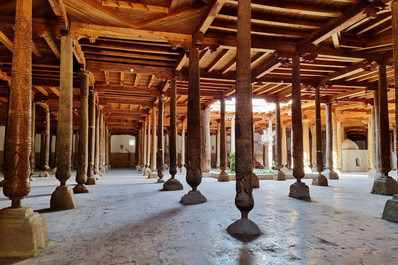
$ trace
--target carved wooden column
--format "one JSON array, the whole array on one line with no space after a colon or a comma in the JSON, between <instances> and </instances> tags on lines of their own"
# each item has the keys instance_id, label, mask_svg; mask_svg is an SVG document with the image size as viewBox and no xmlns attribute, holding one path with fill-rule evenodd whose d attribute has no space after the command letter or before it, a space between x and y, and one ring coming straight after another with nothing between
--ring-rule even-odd
<instances>
[{"instance_id":1,"label":"carved wooden column","mask_svg":"<svg viewBox=\"0 0 398 265\"><path fill-rule=\"evenodd\" d=\"M281 141L282 149L282 165L283 167L287 167L288 163L288 152L287 139L286 126L284 125L282 125L282 137Z\"/></svg>"},{"instance_id":2,"label":"carved wooden column","mask_svg":"<svg viewBox=\"0 0 398 265\"><path fill-rule=\"evenodd\" d=\"M109 141L110 139L109 130L108 126L106 126L105 143L105 163L106 163L105 167L106 171L109 171L110 167L109 166ZM141 150L141 145L140 148Z\"/></svg>"},{"instance_id":3,"label":"carved wooden column","mask_svg":"<svg viewBox=\"0 0 398 265\"><path fill-rule=\"evenodd\" d=\"M337 179L339 178L338 174L334 171L333 164L333 136L332 107L332 103L328 102L330 103L326 103L326 165L326 169L323 174L330 179Z\"/></svg>"},{"instance_id":4,"label":"carved wooden column","mask_svg":"<svg viewBox=\"0 0 398 265\"><path fill-rule=\"evenodd\" d=\"M103 176L105 172L104 165L104 115L102 110L100 116L99 139L99 145L100 143L99 152L99 172L100 176Z\"/></svg>"},{"instance_id":5,"label":"carved wooden column","mask_svg":"<svg viewBox=\"0 0 398 265\"><path fill-rule=\"evenodd\" d=\"M182 122L182 126L181 141L181 167L180 172L186 171L185 170L185 141L186 129L186 125L185 118Z\"/></svg>"},{"instance_id":6,"label":"carved wooden column","mask_svg":"<svg viewBox=\"0 0 398 265\"><path fill-rule=\"evenodd\" d=\"M219 121L217 124L216 142L216 168L219 169L220 167L220 137L221 125Z\"/></svg>"},{"instance_id":7,"label":"carved wooden column","mask_svg":"<svg viewBox=\"0 0 398 265\"><path fill-rule=\"evenodd\" d=\"M31 89L32 81L32 0L16 0L16 11L14 41L12 64L11 88L9 93L6 146L5 151L6 155L5 168L4 172L5 174L3 193L7 197L12 201L11 208L5 208L0 211L0 251L0 257L10 257L33 256L46 246L48 241L47 230L44 218L37 213L34 213L30 207L21 207L21 200L30 193L29 179L30 173L30 163L29 159L31 151L31 141L32 133L31 126L32 110L31 105L32 93Z\"/></svg>"},{"instance_id":8,"label":"carved wooden column","mask_svg":"<svg viewBox=\"0 0 398 265\"><path fill-rule=\"evenodd\" d=\"M89 72L82 70L80 73L80 113L79 134L78 151L77 155L78 159L76 178L77 185L73 189L74 193L86 193L90 191L84 185L87 181L87 175L88 153L88 104L89 76Z\"/></svg>"},{"instance_id":9,"label":"carved wooden column","mask_svg":"<svg viewBox=\"0 0 398 265\"><path fill-rule=\"evenodd\" d=\"M187 168L186 178L187 182L193 189L181 198L181 202L185 205L203 203L207 201L207 200L200 192L197 188L200 184L202 180L201 163L201 155L202 150L201 135L200 106L200 79L199 56L198 48L194 39L190 50L189 61L189 78L188 101L188 122L187 145L189 148L189 152L187 153L186 170Z\"/></svg>"},{"instance_id":10,"label":"carved wooden column","mask_svg":"<svg viewBox=\"0 0 398 265\"><path fill-rule=\"evenodd\" d=\"M49 106L46 104L41 104L45 113L45 120L44 139L44 151L43 164L43 168L44 172L43 172L38 176L43 177L48 177L50 173L49 174L50 166L49 168L50 148L50 115Z\"/></svg>"},{"instance_id":11,"label":"carved wooden column","mask_svg":"<svg viewBox=\"0 0 398 265\"><path fill-rule=\"evenodd\" d=\"M147 121L147 117L145 117L145 119L142 125L142 140L141 138L142 146L142 154L141 167L141 171L144 175L145 174L146 166L146 157L147 149L146 142L147 144L146 137L146 133Z\"/></svg>"},{"instance_id":12,"label":"carved wooden column","mask_svg":"<svg viewBox=\"0 0 398 265\"><path fill-rule=\"evenodd\" d=\"M293 162L294 165L293 170L293 175L296 179L298 181L290 186L290 191L289 196L299 199L306 199L310 198L309 187L305 183L300 181L305 175L304 171L303 148L303 125L302 121L301 98L301 93L300 70L300 58L298 54L293 57L292 64L292 126L293 146L292 150Z\"/></svg>"},{"instance_id":13,"label":"carved wooden column","mask_svg":"<svg viewBox=\"0 0 398 265\"><path fill-rule=\"evenodd\" d=\"M328 181L327 179L322 173L324 169L323 162L322 140L322 130L321 115L320 94L320 90L319 86L316 86L315 89L315 123L315 128L316 134L312 135L313 139L315 136L316 140L316 163L318 174L317 178L313 179L312 185L327 186L328 186Z\"/></svg>"},{"instance_id":14,"label":"carved wooden column","mask_svg":"<svg viewBox=\"0 0 398 265\"><path fill-rule=\"evenodd\" d=\"M254 173L256 159L254 145L254 138L255 128L255 124L253 120L253 116L252 114L252 119L251 123L253 124L253 134L251 148L252 146L252 160L253 164L252 181L252 188L260 188L260 184L258 176Z\"/></svg>"},{"instance_id":15,"label":"carved wooden column","mask_svg":"<svg viewBox=\"0 0 398 265\"><path fill-rule=\"evenodd\" d=\"M395 88L395 128L398 128L398 37L397 39L398 33L398 1L394 0L391 4L392 24L393 53L394 66ZM398 195L394 195L394 197L386 202L382 217L383 219L395 222L398 222L398 217L397 213L398 205ZM398 132L395 136L395 150L397 157L397 164L398 162ZM388 120L388 113L386 115ZM384 107L388 108L387 106Z\"/></svg>"},{"instance_id":16,"label":"carved wooden column","mask_svg":"<svg viewBox=\"0 0 398 265\"><path fill-rule=\"evenodd\" d=\"M76 208L73 192L66 184L71 175L71 160L72 144L73 122L73 55L72 40L70 36L62 36L61 39L60 89L59 104L59 116L57 126L57 143L56 147L57 151L57 158L56 164L57 166L56 177L60 182L60 186L52 193L50 204L52 209L56 209L63 210Z\"/></svg>"},{"instance_id":17,"label":"carved wooden column","mask_svg":"<svg viewBox=\"0 0 398 265\"><path fill-rule=\"evenodd\" d=\"M369 175L371 171L375 171L374 160L374 115L374 111L372 106L368 121L367 141L368 155L368 161Z\"/></svg>"},{"instance_id":18,"label":"carved wooden column","mask_svg":"<svg viewBox=\"0 0 398 265\"><path fill-rule=\"evenodd\" d=\"M268 166L269 170L273 170L273 141L272 134L273 136L272 127L272 121L271 117L268 121L268 131L269 141L267 145L267 150Z\"/></svg>"},{"instance_id":19,"label":"carved wooden column","mask_svg":"<svg viewBox=\"0 0 398 265\"><path fill-rule=\"evenodd\" d=\"M31 104L32 108L32 112L31 133L31 144L30 163L30 181L34 181L33 176L35 169L35 140L36 130L35 126L36 108L36 104L34 101L34 97L32 97L32 101ZM3 159L3 167L5 166L5 162Z\"/></svg>"},{"instance_id":20,"label":"carved wooden column","mask_svg":"<svg viewBox=\"0 0 398 265\"><path fill-rule=\"evenodd\" d=\"M169 166L169 170L171 177L165 182L163 186L163 190L168 191L178 190L182 190L183 186L175 176L177 172L177 150L176 141L177 133L176 114L177 116L176 107L176 96L177 92L176 83L176 79L173 77L171 81L170 88L170 120L169 153L170 161Z\"/></svg>"},{"instance_id":21,"label":"carved wooden column","mask_svg":"<svg viewBox=\"0 0 398 265\"><path fill-rule=\"evenodd\" d=\"M135 158L135 162L134 164L136 169L139 170L140 168L140 156L141 142L140 144L141 138L141 130L140 128L138 132L135 136L135 155L134 160Z\"/></svg>"},{"instance_id":22,"label":"carved wooden column","mask_svg":"<svg viewBox=\"0 0 398 265\"><path fill-rule=\"evenodd\" d=\"M157 144L156 139L156 107L157 106L153 105L152 110L152 116L151 123L152 121L151 128L152 128L151 133L151 143L150 147L151 151L150 154L151 154L149 158L150 162L150 169L151 171L149 175L148 174L148 178L157 178L156 167Z\"/></svg>"},{"instance_id":23,"label":"carved wooden column","mask_svg":"<svg viewBox=\"0 0 398 265\"><path fill-rule=\"evenodd\" d=\"M225 100L223 97L220 101L220 167L221 171L218 177L218 181L223 182L227 182L230 180L228 175L225 171L227 167L227 143L226 124L225 119L226 119L225 115L225 111L226 107L225 104Z\"/></svg>"},{"instance_id":24,"label":"carved wooden column","mask_svg":"<svg viewBox=\"0 0 398 265\"><path fill-rule=\"evenodd\" d=\"M387 84L387 80L386 65L382 64L379 67L379 116L378 123L379 121L380 145L380 168L381 176L376 178L373 185L371 193L374 194L387 195L391 196L397 194L398 194L398 182L388 175L391 168L390 153L391 155L390 142L389 122L388 111L388 103Z\"/></svg>"},{"instance_id":25,"label":"carved wooden column","mask_svg":"<svg viewBox=\"0 0 398 265\"><path fill-rule=\"evenodd\" d=\"M91 86L89 89L89 95L88 102L89 114L88 112L89 117L88 138L88 158L87 179L86 184L89 185L94 185L96 184L96 180L94 174L95 149L95 95L94 90Z\"/></svg>"},{"instance_id":26,"label":"carved wooden column","mask_svg":"<svg viewBox=\"0 0 398 265\"><path fill-rule=\"evenodd\" d=\"M311 169L317 168L316 167L316 126L314 125L315 126L311 126L310 130L311 136L311 164L310 162Z\"/></svg>"},{"instance_id":27,"label":"carved wooden column","mask_svg":"<svg viewBox=\"0 0 398 265\"><path fill-rule=\"evenodd\" d=\"M210 108L206 108L201 111L202 133L202 172L210 172L211 168L210 166L211 154L210 132Z\"/></svg>"},{"instance_id":28,"label":"carved wooden column","mask_svg":"<svg viewBox=\"0 0 398 265\"><path fill-rule=\"evenodd\" d=\"M230 141L230 153L235 153L236 149L235 147L236 143L235 138L236 140L235 133L235 116L234 116L232 117L231 118L231 124Z\"/></svg>"},{"instance_id":29,"label":"carved wooden column","mask_svg":"<svg viewBox=\"0 0 398 265\"><path fill-rule=\"evenodd\" d=\"M312 173L310 166L311 162L310 161L310 143L309 120L305 120L303 123L303 142L304 160L304 172L307 173Z\"/></svg>"},{"instance_id":30,"label":"carved wooden column","mask_svg":"<svg viewBox=\"0 0 398 265\"><path fill-rule=\"evenodd\" d=\"M275 104L275 121L276 119L275 128L275 145L276 167L276 171L274 174L274 180L282 181L287 179L285 175L281 170L282 166L283 168L282 161L282 139L281 124L280 103L278 102L276 103Z\"/></svg>"},{"instance_id":31,"label":"carved wooden column","mask_svg":"<svg viewBox=\"0 0 398 265\"><path fill-rule=\"evenodd\" d=\"M149 176L151 172L152 172L150 167L151 157L151 121L153 114L152 112L152 114L148 116L147 124L146 139L147 140L146 143L146 170L144 171L144 175L147 176Z\"/></svg>"},{"instance_id":32,"label":"carved wooden column","mask_svg":"<svg viewBox=\"0 0 398 265\"><path fill-rule=\"evenodd\" d=\"M158 108L158 131L157 136L158 134L157 141L157 172L158 178L157 182L160 183L164 183L163 177L164 177L163 169L164 165L164 140L163 142L164 134L164 103L166 98L162 95L159 99Z\"/></svg>"},{"instance_id":33,"label":"carved wooden column","mask_svg":"<svg viewBox=\"0 0 398 265\"><path fill-rule=\"evenodd\" d=\"M100 154L100 110L98 105L98 101L96 105L95 125L95 149L94 168L94 175L97 181L101 179L99 168L99 166L100 160L99 162Z\"/></svg>"},{"instance_id":34,"label":"carved wooden column","mask_svg":"<svg viewBox=\"0 0 398 265\"><path fill-rule=\"evenodd\" d=\"M237 40L236 73L236 122L238 125L235 129L236 133L236 137L235 141L236 145L236 191L235 204L242 214L240 219L228 226L227 230L231 235L242 239L259 236L261 232L257 225L247 217L254 206L254 200L252 194L252 190L253 156L247 154L252 154L253 123L252 102L251 73L251 58L250 54L251 50L251 0L238 0Z\"/></svg>"}]
</instances>

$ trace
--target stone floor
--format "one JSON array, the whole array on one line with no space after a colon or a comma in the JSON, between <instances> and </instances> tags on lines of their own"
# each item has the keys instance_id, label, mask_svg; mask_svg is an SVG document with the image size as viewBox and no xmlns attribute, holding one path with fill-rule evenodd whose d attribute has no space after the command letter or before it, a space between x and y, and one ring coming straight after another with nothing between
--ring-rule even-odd
<instances>
[{"instance_id":1,"label":"stone floor","mask_svg":"<svg viewBox=\"0 0 398 265\"><path fill-rule=\"evenodd\" d=\"M347 174L340 180L332 180L329 187L310 186L312 201L300 201L288 197L289 186L294 180L279 182L268 180L261 181L261 188L254 191L255 206L249 216L259 225L264 235L249 243L241 242L229 236L225 228L240 216L234 204L235 182L221 183L212 178L204 178L199 190L208 198L208 203L192 206L182 206L179 202L180 197L189 190L183 175L179 176L185 187L184 191L160 192L161 184L157 184L153 179L148 180L134 170L112 170L95 186L89 187L91 193L75 195L78 206L75 210L52 212L48 210L50 195L57 185L57 181L52 177L45 179L38 179L32 183L31 194L22 202L42 213L46 220L49 232L50 244L39 256L25 260L0 260L0 264L140 264L180 264L195 265L216 264L220 265L237 264L323 264L397 264L398 256L398 224L385 221L380 218L386 201L389 197L370 194L372 180L361 174ZM8 206L9 202L1 192L0 199L0 208ZM311 180L304 180L309 185Z\"/></svg>"}]
</instances>

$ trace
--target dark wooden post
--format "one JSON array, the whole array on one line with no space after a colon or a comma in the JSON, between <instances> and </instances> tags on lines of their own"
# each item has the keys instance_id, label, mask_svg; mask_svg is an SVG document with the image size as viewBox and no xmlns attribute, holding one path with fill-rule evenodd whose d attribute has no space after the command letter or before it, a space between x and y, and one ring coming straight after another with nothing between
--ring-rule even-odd
<instances>
[{"instance_id":1,"label":"dark wooden post","mask_svg":"<svg viewBox=\"0 0 398 265\"><path fill-rule=\"evenodd\" d=\"M44 141L44 164L43 166L44 172L40 174L40 177L47 177L49 176L49 172L48 172L50 169L49 165L50 151L50 136L51 138L50 129L50 115L49 106L45 104L41 105L43 106L45 114L45 122Z\"/></svg>"},{"instance_id":2,"label":"dark wooden post","mask_svg":"<svg viewBox=\"0 0 398 265\"><path fill-rule=\"evenodd\" d=\"M140 155L141 143L140 145L141 137L141 130L140 128L138 132L135 136L135 162L134 164L137 170L139 169L140 161Z\"/></svg>"},{"instance_id":3,"label":"dark wooden post","mask_svg":"<svg viewBox=\"0 0 398 265\"><path fill-rule=\"evenodd\" d=\"M163 177L164 177L163 169L164 165L164 144L163 140L164 134L163 135L164 127L164 103L166 98L163 95L159 97L158 110L158 117L157 146L157 160L156 158L157 166L158 178L157 182L160 183L164 183Z\"/></svg>"},{"instance_id":4,"label":"dark wooden post","mask_svg":"<svg viewBox=\"0 0 398 265\"><path fill-rule=\"evenodd\" d=\"M201 135L200 102L200 79L199 56L198 48L195 39L193 39L189 57L189 79L188 102L188 121L187 144L189 147L189 152L187 152L186 161L186 170L187 168L186 178L187 182L193 189L181 198L181 202L185 205L203 203L207 201L207 200L197 189L202 180L201 163L202 150Z\"/></svg>"},{"instance_id":5,"label":"dark wooden post","mask_svg":"<svg viewBox=\"0 0 398 265\"><path fill-rule=\"evenodd\" d=\"M252 151L253 137L252 101L251 72L251 1L249 0L238 0L237 42L237 54L236 58L237 62L236 81L236 115L235 139L236 181L236 192L235 203L241 214L241 218L227 227L227 231L234 237L243 238L259 236L261 232L257 225L247 217L254 206L254 200L252 194L253 155Z\"/></svg>"},{"instance_id":6,"label":"dark wooden post","mask_svg":"<svg viewBox=\"0 0 398 265\"><path fill-rule=\"evenodd\" d=\"M177 130L176 125L177 127L176 120L176 95L177 91L175 78L173 77L171 81L170 88L170 123L169 146L169 155L170 159L169 170L171 177L165 182L163 186L163 190L169 191L176 190L183 190L183 185L175 177L177 170L177 149L176 142Z\"/></svg>"},{"instance_id":7,"label":"dark wooden post","mask_svg":"<svg viewBox=\"0 0 398 265\"><path fill-rule=\"evenodd\" d=\"M316 137L316 162L318 174L317 178L314 179L312 183L314 185L324 186L328 186L328 181L327 179L322 173L324 169L323 164L322 140L321 114L320 95L320 90L319 86L315 86L315 109L316 121L315 125L316 129L316 136L312 134L312 137Z\"/></svg>"},{"instance_id":8,"label":"dark wooden post","mask_svg":"<svg viewBox=\"0 0 398 265\"><path fill-rule=\"evenodd\" d=\"M326 103L326 167L328 169L324 171L324 175L330 179L339 179L339 178L338 174L334 171L333 164L333 126L332 121L333 123L332 116L332 103L328 102L330 103Z\"/></svg>"},{"instance_id":9,"label":"dark wooden post","mask_svg":"<svg viewBox=\"0 0 398 265\"><path fill-rule=\"evenodd\" d=\"M35 169L35 139L36 129L35 125L36 109L36 104L34 101L34 97L32 97L32 123L31 132L32 130L31 137L31 150L32 148L30 155L30 182L31 180L32 182ZM4 166L5 161L3 159L3 168Z\"/></svg>"},{"instance_id":10,"label":"dark wooden post","mask_svg":"<svg viewBox=\"0 0 398 265\"><path fill-rule=\"evenodd\" d=\"M56 177L60 182L60 186L52 193L50 204L52 209L58 209L63 210L76 208L73 192L66 184L71 175L71 161L72 145L73 123L73 55L72 40L70 36L61 36L61 43L60 87L59 106L59 117L57 127L57 142L56 146L57 154L56 166L57 165Z\"/></svg>"},{"instance_id":11,"label":"dark wooden post","mask_svg":"<svg viewBox=\"0 0 398 265\"><path fill-rule=\"evenodd\" d=\"M310 198L309 187L303 182L300 181L305 175L304 171L303 152L303 136L301 104L301 94L300 71L300 58L298 54L293 57L292 64L292 126L293 146L292 150L293 162L293 175L296 179L296 182L290 186L290 191L289 196L294 198L301 199L306 199Z\"/></svg>"},{"instance_id":12,"label":"dark wooden post","mask_svg":"<svg viewBox=\"0 0 398 265\"><path fill-rule=\"evenodd\" d=\"M94 90L91 86L89 89L88 108L89 114L88 112L89 118L88 139L88 160L87 179L86 184L89 185L94 185L96 184L96 180L94 176L94 171L95 149L95 95Z\"/></svg>"},{"instance_id":13,"label":"dark wooden post","mask_svg":"<svg viewBox=\"0 0 398 265\"><path fill-rule=\"evenodd\" d=\"M84 185L87 181L87 175L88 153L88 102L89 72L85 71L80 71L80 116L79 133L79 137L77 157L77 168L76 179L77 185L73 189L74 193L85 193L89 192Z\"/></svg>"},{"instance_id":14,"label":"dark wooden post","mask_svg":"<svg viewBox=\"0 0 398 265\"><path fill-rule=\"evenodd\" d=\"M100 110L97 102L96 106L95 125L95 148L94 167L94 175L97 181L101 179L99 167L100 160L99 162L100 154Z\"/></svg>"},{"instance_id":15,"label":"dark wooden post","mask_svg":"<svg viewBox=\"0 0 398 265\"><path fill-rule=\"evenodd\" d=\"M379 138L380 142L379 149L380 147L380 168L381 176L377 177L374 182L371 193L374 194L387 195L391 196L397 194L398 194L398 183L393 178L388 175L391 168L391 157L389 124L388 109L387 79L386 66L384 63L379 66L379 113L378 118L379 132L380 134Z\"/></svg>"},{"instance_id":16,"label":"dark wooden post","mask_svg":"<svg viewBox=\"0 0 398 265\"><path fill-rule=\"evenodd\" d=\"M278 180L281 181L286 180L286 176L285 175L281 170L282 166L283 168L282 161L282 143L281 145L282 139L281 124L280 105L278 101L276 104L275 102L275 119L276 117L275 130L276 133L275 138L275 145L276 165L276 174L274 174L274 180Z\"/></svg>"},{"instance_id":17,"label":"dark wooden post","mask_svg":"<svg viewBox=\"0 0 398 265\"><path fill-rule=\"evenodd\" d=\"M227 167L227 149L226 151L227 145L226 128L225 115L225 111L226 107L225 104L225 100L223 97L220 101L220 167L221 171L218 177L218 181L223 182L227 182L230 180L228 175L225 171Z\"/></svg>"}]
</instances>

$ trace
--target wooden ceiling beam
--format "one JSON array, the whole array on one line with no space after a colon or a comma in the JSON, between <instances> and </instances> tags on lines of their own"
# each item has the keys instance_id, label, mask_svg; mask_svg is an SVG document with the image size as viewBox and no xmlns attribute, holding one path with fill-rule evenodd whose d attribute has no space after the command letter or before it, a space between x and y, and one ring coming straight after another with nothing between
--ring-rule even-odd
<instances>
[{"instance_id":1,"label":"wooden ceiling beam","mask_svg":"<svg viewBox=\"0 0 398 265\"><path fill-rule=\"evenodd\" d=\"M210 26L213 22L219 12L224 5L226 1L227 0L212 0L205 15L204 15L196 29L193 34L193 38L196 39L201 39L204 35Z\"/></svg>"},{"instance_id":2,"label":"wooden ceiling beam","mask_svg":"<svg viewBox=\"0 0 398 265\"><path fill-rule=\"evenodd\" d=\"M155 13L169 13L169 8L167 7L155 5L145 4L126 1L118 0L102 0L101 3L103 6L116 8L118 9L122 9L138 11L143 11Z\"/></svg>"},{"instance_id":3,"label":"wooden ceiling beam","mask_svg":"<svg viewBox=\"0 0 398 265\"><path fill-rule=\"evenodd\" d=\"M68 30L69 26L69 23L65 7L63 1L64 0L48 0L49 3L58 21L58 25L61 30Z\"/></svg>"},{"instance_id":4,"label":"wooden ceiling beam","mask_svg":"<svg viewBox=\"0 0 398 265\"><path fill-rule=\"evenodd\" d=\"M60 57L60 52L57 45L51 35L49 31L47 30L44 31L39 33L39 36L44 39L50 48L51 50L57 58L58 60Z\"/></svg>"}]
</instances>

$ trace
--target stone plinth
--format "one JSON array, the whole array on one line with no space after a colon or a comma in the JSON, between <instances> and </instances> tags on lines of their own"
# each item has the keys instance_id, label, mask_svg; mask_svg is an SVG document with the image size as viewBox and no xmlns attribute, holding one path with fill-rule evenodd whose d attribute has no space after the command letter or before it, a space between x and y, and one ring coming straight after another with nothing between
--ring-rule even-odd
<instances>
[{"instance_id":1,"label":"stone plinth","mask_svg":"<svg viewBox=\"0 0 398 265\"><path fill-rule=\"evenodd\" d=\"M201 192L197 190L195 191L189 191L188 194L185 195L181 198L180 202L184 205L191 205L203 203L207 202L207 199L200 193Z\"/></svg>"},{"instance_id":2,"label":"stone plinth","mask_svg":"<svg viewBox=\"0 0 398 265\"><path fill-rule=\"evenodd\" d=\"M170 178L164 183L163 188L164 191L168 191L183 190L183 186L178 179L172 178Z\"/></svg>"},{"instance_id":3,"label":"stone plinth","mask_svg":"<svg viewBox=\"0 0 398 265\"><path fill-rule=\"evenodd\" d=\"M273 180L281 181L285 181L286 180L286 176L285 173L279 170L278 170L274 173L273 178Z\"/></svg>"},{"instance_id":4,"label":"stone plinth","mask_svg":"<svg viewBox=\"0 0 398 265\"><path fill-rule=\"evenodd\" d=\"M328 181L326 177L322 174L318 175L314 180L313 178L312 185L323 186L328 186Z\"/></svg>"},{"instance_id":5,"label":"stone plinth","mask_svg":"<svg viewBox=\"0 0 398 265\"><path fill-rule=\"evenodd\" d=\"M374 194L385 195L392 196L396 194L398 194L398 183L392 177L388 176L383 176L376 179L375 180L372 189L371 193Z\"/></svg>"},{"instance_id":6,"label":"stone plinth","mask_svg":"<svg viewBox=\"0 0 398 265\"><path fill-rule=\"evenodd\" d=\"M86 183L84 184L89 185L96 185L96 179L93 177L88 177Z\"/></svg>"},{"instance_id":7,"label":"stone plinth","mask_svg":"<svg viewBox=\"0 0 398 265\"><path fill-rule=\"evenodd\" d=\"M39 174L39 177L49 177L49 173L47 171L43 171L43 172Z\"/></svg>"},{"instance_id":8,"label":"stone plinth","mask_svg":"<svg viewBox=\"0 0 398 265\"><path fill-rule=\"evenodd\" d=\"M322 174L328 178L331 179L339 179L339 177L338 172L337 174L334 170L326 169Z\"/></svg>"},{"instance_id":9,"label":"stone plinth","mask_svg":"<svg viewBox=\"0 0 398 265\"><path fill-rule=\"evenodd\" d=\"M384 219L389 221L396 222L398 223L398 194L395 194L392 199L390 199L386 202L382 217Z\"/></svg>"},{"instance_id":10,"label":"stone plinth","mask_svg":"<svg viewBox=\"0 0 398 265\"><path fill-rule=\"evenodd\" d=\"M144 171L144 175L147 176L149 176L151 173L152 172L150 168L146 168Z\"/></svg>"},{"instance_id":11,"label":"stone plinth","mask_svg":"<svg viewBox=\"0 0 398 265\"><path fill-rule=\"evenodd\" d=\"M7 208L0 210L0 257L28 257L37 255L48 243L48 238L47 227L44 218L30 208L23 207L21 208Z\"/></svg>"},{"instance_id":12,"label":"stone plinth","mask_svg":"<svg viewBox=\"0 0 398 265\"><path fill-rule=\"evenodd\" d=\"M50 203L50 208L56 210L67 210L76 208L76 205L72 189L71 189L67 186L60 186L55 189L56 190L52 193Z\"/></svg>"},{"instance_id":13,"label":"stone plinth","mask_svg":"<svg viewBox=\"0 0 398 265\"><path fill-rule=\"evenodd\" d=\"M228 174L224 171L222 171L218 176L218 181L221 182L229 182L230 180Z\"/></svg>"},{"instance_id":14,"label":"stone plinth","mask_svg":"<svg viewBox=\"0 0 398 265\"><path fill-rule=\"evenodd\" d=\"M258 176L254 173L252 175L252 187L255 188L260 188L260 185Z\"/></svg>"},{"instance_id":15,"label":"stone plinth","mask_svg":"<svg viewBox=\"0 0 398 265\"><path fill-rule=\"evenodd\" d=\"M156 172L154 171L152 172L148 175L149 180L150 179L154 179L159 177L158 176Z\"/></svg>"},{"instance_id":16,"label":"stone plinth","mask_svg":"<svg viewBox=\"0 0 398 265\"><path fill-rule=\"evenodd\" d=\"M253 238L257 237L262 234L259 228L254 222L249 219L245 218L236 221L230 225L228 226L227 230L230 235L241 240L249 240Z\"/></svg>"},{"instance_id":17,"label":"stone plinth","mask_svg":"<svg viewBox=\"0 0 398 265\"><path fill-rule=\"evenodd\" d=\"M90 191L82 184L77 184L73 189L73 191L75 194L82 193L87 193Z\"/></svg>"},{"instance_id":18,"label":"stone plinth","mask_svg":"<svg viewBox=\"0 0 398 265\"><path fill-rule=\"evenodd\" d=\"M303 182L296 182L290 186L290 190L289 197L295 198L298 199L310 199L309 187Z\"/></svg>"}]
</instances>

